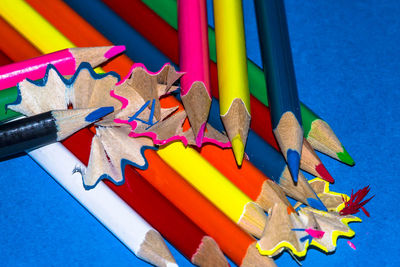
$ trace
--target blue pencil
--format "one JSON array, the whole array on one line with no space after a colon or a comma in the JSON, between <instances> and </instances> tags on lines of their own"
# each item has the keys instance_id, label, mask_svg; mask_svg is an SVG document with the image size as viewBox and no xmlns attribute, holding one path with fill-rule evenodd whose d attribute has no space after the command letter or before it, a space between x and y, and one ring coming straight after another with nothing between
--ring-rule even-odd
<instances>
[{"instance_id":1,"label":"blue pencil","mask_svg":"<svg viewBox=\"0 0 400 267\"><path fill-rule=\"evenodd\" d=\"M303 133L299 101L296 82L289 37L284 5L283 0L255 0L255 6L258 28L262 58L266 80L269 101L271 113L271 119L274 133L283 154L288 164L291 175L296 183L298 177L303 137Z\"/></svg>"}]
</instances>

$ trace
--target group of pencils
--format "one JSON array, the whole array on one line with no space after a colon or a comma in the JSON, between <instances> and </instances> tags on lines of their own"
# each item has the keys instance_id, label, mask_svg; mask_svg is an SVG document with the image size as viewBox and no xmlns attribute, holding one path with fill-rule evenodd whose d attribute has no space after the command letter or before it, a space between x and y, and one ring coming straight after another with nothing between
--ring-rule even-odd
<instances>
[{"instance_id":1,"label":"group of pencils","mask_svg":"<svg viewBox=\"0 0 400 267\"><path fill-rule=\"evenodd\" d=\"M47 171L130 249L139 257L157 266L174 266L174 260L164 243L161 234L196 266L228 266L224 254L239 266L274 266L273 258L261 255L256 247L257 241L254 237L262 238L268 221L265 213L280 204L292 208L285 195L315 209L326 211L327 208L299 170L303 170L328 182L334 181L316 154L316 150L349 165L355 164L328 124L299 101L283 0L255 0L264 72L246 57L242 4L239 0L214 0L215 31L208 26L206 0L165 0L161 1L141 0L5 0L0 2L0 63L0 122L0 146L2 141L2 126L6 128L9 120L22 116L18 111L8 109L10 104L19 104L20 98L17 84L26 78L33 80L42 79L49 70L47 64L53 64L59 74L68 77L74 74L82 62L89 62L98 71L114 71L124 78L129 72L134 60L143 64L152 71L158 71L167 61L177 65L184 74L180 80L182 106L174 96L163 97L161 104L164 108L179 106L185 109L198 147L185 147L178 141L144 153L149 165L142 169L127 165L124 171L124 182L117 185L106 179L87 191L77 173L69 171L79 165L88 165L94 131L84 126L113 111L106 108L85 111L79 131L60 143L52 143L27 153ZM203 142L208 123L216 129L227 134L233 151ZM123 44L126 48L126 54L110 59L123 51L124 47L112 44ZM15 152L15 148L8 147L3 154ZM72 133L54 140L59 141Z\"/></svg>"}]
</instances>

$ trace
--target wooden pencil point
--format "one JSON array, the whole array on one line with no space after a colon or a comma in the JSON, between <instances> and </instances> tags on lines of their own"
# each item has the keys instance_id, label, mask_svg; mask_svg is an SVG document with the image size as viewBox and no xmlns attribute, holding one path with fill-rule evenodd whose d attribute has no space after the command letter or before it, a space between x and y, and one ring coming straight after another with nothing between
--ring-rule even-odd
<instances>
[{"instance_id":1,"label":"wooden pencil point","mask_svg":"<svg viewBox=\"0 0 400 267\"><path fill-rule=\"evenodd\" d=\"M211 99L205 86L203 82L197 81L192 84L189 90L186 94L181 96L182 102L184 106L196 140L196 145L200 147L201 146L205 128L205 122L207 121L210 108L211 104Z\"/></svg>"},{"instance_id":2,"label":"wooden pencil point","mask_svg":"<svg viewBox=\"0 0 400 267\"><path fill-rule=\"evenodd\" d=\"M307 139L313 148L336 159L349 165L354 165L354 161L348 153L344 148L341 143L328 124L322 120L319 119L312 122L310 131L309 131Z\"/></svg>"},{"instance_id":3,"label":"wooden pencil point","mask_svg":"<svg viewBox=\"0 0 400 267\"><path fill-rule=\"evenodd\" d=\"M286 197L281 187L269 179L266 179L263 184L262 187L261 192L259 196L256 201L257 205L258 203L267 213L273 207L274 203L282 202L289 206L290 206L290 203Z\"/></svg>"},{"instance_id":4,"label":"wooden pencil point","mask_svg":"<svg viewBox=\"0 0 400 267\"><path fill-rule=\"evenodd\" d=\"M221 118L227 133L228 137L231 141L235 156L238 165L241 165L242 159L243 159L244 149L247 139L248 132L251 118L246 106L242 100L238 98L233 100L231 105L228 111L223 115L221 115Z\"/></svg>"},{"instance_id":5,"label":"wooden pencil point","mask_svg":"<svg viewBox=\"0 0 400 267\"><path fill-rule=\"evenodd\" d=\"M303 137L303 130L297 119L292 112L285 112L282 116L274 131L275 136L283 154L289 165L294 165L299 166L299 162L300 158L296 159L292 157L293 161L289 160L289 153L287 152L293 151L293 153L297 152L301 156ZM294 181L297 182L297 173L292 173ZM293 168L298 170L298 167Z\"/></svg>"},{"instance_id":6,"label":"wooden pencil point","mask_svg":"<svg viewBox=\"0 0 400 267\"><path fill-rule=\"evenodd\" d=\"M125 50L125 46L105 46L101 47L97 47L91 48L93 47L81 48L70 48L69 51L73 54L75 58L76 64L75 68L78 68L79 64L83 62L90 62L91 66L96 66L100 65L110 58L115 56L120 53L121 53Z\"/></svg>"},{"instance_id":7,"label":"wooden pencil point","mask_svg":"<svg viewBox=\"0 0 400 267\"><path fill-rule=\"evenodd\" d=\"M303 145L301 157L301 169L315 176L318 176L331 183L335 182L334 181L334 180L325 167L322 163L318 156L309 142L304 138L303 143Z\"/></svg>"},{"instance_id":8,"label":"wooden pencil point","mask_svg":"<svg viewBox=\"0 0 400 267\"><path fill-rule=\"evenodd\" d=\"M214 239L208 236L204 236L202 240L202 243L194 255L192 256L191 261L192 263L202 267L213 267L215 266L228 267L229 265L224 255L217 244Z\"/></svg>"},{"instance_id":9,"label":"wooden pencil point","mask_svg":"<svg viewBox=\"0 0 400 267\"><path fill-rule=\"evenodd\" d=\"M267 217L263 209L257 204L253 202L249 202L245 207L244 211L241 217L238 222L238 225L252 235L256 237L258 237L262 236L267 221Z\"/></svg>"},{"instance_id":10,"label":"wooden pencil point","mask_svg":"<svg viewBox=\"0 0 400 267\"><path fill-rule=\"evenodd\" d=\"M273 259L267 256L262 256L256 246L256 243L254 243L248 247L247 253L240 266L243 267L250 267L263 266L267 267L268 266L272 267L276 265Z\"/></svg>"},{"instance_id":11,"label":"wooden pencil point","mask_svg":"<svg viewBox=\"0 0 400 267\"><path fill-rule=\"evenodd\" d=\"M176 263L164 241L160 234L156 230L151 230L146 233L145 240L141 245L136 255L141 258L157 266L166 267L179 267Z\"/></svg>"}]
</instances>

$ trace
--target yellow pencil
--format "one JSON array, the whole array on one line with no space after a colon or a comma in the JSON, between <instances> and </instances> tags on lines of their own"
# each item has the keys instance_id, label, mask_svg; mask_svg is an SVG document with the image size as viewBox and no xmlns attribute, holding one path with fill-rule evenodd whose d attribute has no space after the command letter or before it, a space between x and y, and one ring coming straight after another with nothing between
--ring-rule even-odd
<instances>
[{"instance_id":1,"label":"yellow pencil","mask_svg":"<svg viewBox=\"0 0 400 267\"><path fill-rule=\"evenodd\" d=\"M214 167L195 150L189 147L185 148L183 144L179 142L175 142L165 146L157 151L159 156L195 188L231 219L245 230L258 238L262 235L267 219L264 211Z\"/></svg>"},{"instance_id":2,"label":"yellow pencil","mask_svg":"<svg viewBox=\"0 0 400 267\"><path fill-rule=\"evenodd\" d=\"M41 51L45 54L68 48L74 47L74 45L39 14L31 8L28 4L23 1L1 1L1 16L11 25L16 29L30 42ZM50 42L47 40L53 40Z\"/></svg>"},{"instance_id":3,"label":"yellow pencil","mask_svg":"<svg viewBox=\"0 0 400 267\"><path fill-rule=\"evenodd\" d=\"M219 95L220 99L220 114L229 139L230 139L237 164L241 165L243 158L245 145L250 124L250 96L248 84L247 67L247 61L244 32L242 4L241 0L214 0L214 15L216 39L216 44L218 68Z\"/></svg>"}]
</instances>

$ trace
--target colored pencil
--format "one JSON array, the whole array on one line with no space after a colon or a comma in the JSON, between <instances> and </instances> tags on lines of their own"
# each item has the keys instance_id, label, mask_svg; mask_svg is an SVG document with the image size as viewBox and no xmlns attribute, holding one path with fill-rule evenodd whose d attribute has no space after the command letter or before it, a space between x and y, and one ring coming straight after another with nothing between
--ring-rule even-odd
<instances>
[{"instance_id":1,"label":"colored pencil","mask_svg":"<svg viewBox=\"0 0 400 267\"><path fill-rule=\"evenodd\" d=\"M175 63L179 63L178 42L178 35L175 30L168 25L142 2L138 0L129 1L123 0L109 1L111 0L103 0L107 5L117 13L141 34L165 54L169 56ZM277 149L279 148L272 131L269 109L254 97L252 95L250 99L252 119L250 127ZM333 179L316 154L312 151L306 151L302 157L300 168L309 172L315 176L320 176L328 181L332 181ZM214 97L218 97L218 93L217 68L215 62L210 62L211 78L211 91ZM135 16L131 16L130 10L136 10ZM302 150L309 149L304 144ZM214 33L211 34L209 28L209 36L214 36ZM170 43L175 43L175 46L171 46ZM145 23L148 21L152 21L152 23ZM158 34L151 34L156 31ZM166 43L164 40L170 40Z\"/></svg>"},{"instance_id":2,"label":"colored pencil","mask_svg":"<svg viewBox=\"0 0 400 267\"><path fill-rule=\"evenodd\" d=\"M102 182L97 185L95 189L88 191L83 188L81 175L73 172L77 166L83 166L83 164L62 145L59 143L54 143L29 152L28 155L40 165L44 169L66 190L84 207L95 217L138 257L152 264L162 266L177 266L160 234L147 223L120 198L114 193Z\"/></svg>"},{"instance_id":3,"label":"colored pencil","mask_svg":"<svg viewBox=\"0 0 400 267\"><path fill-rule=\"evenodd\" d=\"M244 34L243 15L242 5L241 1L217 0L214 3L214 17L216 32L216 44L218 63L218 79L220 102L220 115L229 139L231 142L233 151L238 165L240 166L242 162L250 123L250 95L248 85L246 62L246 50Z\"/></svg>"},{"instance_id":4,"label":"colored pencil","mask_svg":"<svg viewBox=\"0 0 400 267\"><path fill-rule=\"evenodd\" d=\"M0 157L4 157L22 152L26 150L30 150L52 143L63 140L77 131L96 121L106 115L114 111L114 107L100 107L102 108L84 109L56 110L46 112L25 118L20 119L4 124L0 124Z\"/></svg>"},{"instance_id":5,"label":"colored pencil","mask_svg":"<svg viewBox=\"0 0 400 267\"><path fill-rule=\"evenodd\" d=\"M329 125L305 105L301 103L301 113L305 138L309 141L313 148L334 158L342 162L350 165L354 165L354 161L345 149ZM154 36L152 40L158 39L158 43L163 40L168 40L177 44L177 36L173 37L171 34L171 29L166 30L167 23L177 30L177 22L176 0L155 1L147 0L141 0L167 22L162 23L159 18L152 17L151 24L155 30L150 33ZM247 63L249 79L249 86L252 95L260 101L264 105L268 106L265 78L262 70L248 58ZM209 26L209 39L210 59L216 63L215 42L215 34L213 29ZM170 50L162 51L176 62L172 56L178 53ZM142 9L136 14L140 17L146 15L148 10ZM213 72L213 68L211 66L211 82L216 79ZM115 0L113 4L112 8L119 6L116 2L125 0ZM251 105L253 114L254 104L252 99ZM165 49L172 47L177 47L176 46L164 46ZM138 2L138 0L133 0L131 4ZM127 16L123 16L126 21ZM259 134L263 131L257 131ZM254 115L251 117L259 117ZM137 8L140 5L136 4ZM136 20L141 19L136 17Z\"/></svg>"},{"instance_id":6,"label":"colored pencil","mask_svg":"<svg viewBox=\"0 0 400 267\"><path fill-rule=\"evenodd\" d=\"M310 186L300 171L299 175L299 180L296 186L293 182L285 161L281 153L280 153L267 143L260 138L257 134L252 131L249 131L249 136L245 152L248 156L250 162L268 177L281 186L287 195L307 205L320 210L326 210L324 205ZM220 131L224 128L217 114L219 114L217 101L213 100L210 111L209 122L214 128Z\"/></svg>"},{"instance_id":7,"label":"colored pencil","mask_svg":"<svg viewBox=\"0 0 400 267\"><path fill-rule=\"evenodd\" d=\"M220 266L227 266L228 264L218 246L212 238L206 235L203 231L181 212L138 174L132 166L127 166L125 170L125 180L123 184L117 186L108 180L104 180L104 183L121 198L159 232L177 249L193 263L199 266L205 266L209 263L214 263ZM86 165L89 160L91 141L93 135L88 129L84 129L64 141L63 145L68 149Z\"/></svg>"},{"instance_id":8,"label":"colored pencil","mask_svg":"<svg viewBox=\"0 0 400 267\"><path fill-rule=\"evenodd\" d=\"M2 18L0 16L0 34L3 38L3 40L0 44L0 49L3 51L8 51L8 56L15 61L21 61L35 57L33 54L41 55L41 53L33 46L19 33L10 25ZM16 51L18 50L12 49L13 45L18 43L22 51L18 52Z\"/></svg>"},{"instance_id":9,"label":"colored pencil","mask_svg":"<svg viewBox=\"0 0 400 267\"><path fill-rule=\"evenodd\" d=\"M1 81L0 86L0 90L11 87L26 78L35 80L43 77L45 73L48 64L52 64L65 75L72 75L81 62L88 62L93 66L98 66L111 58L125 50L125 46L110 46L106 47L80 48L72 48L66 49L34 58L0 67L0 77Z\"/></svg>"},{"instance_id":10,"label":"colored pencil","mask_svg":"<svg viewBox=\"0 0 400 267\"><path fill-rule=\"evenodd\" d=\"M83 19L73 10L66 4L60 0L28 0L26 1L31 6L42 16L64 35L67 38L78 47L105 46L114 45L87 22ZM132 65L125 54L123 54L107 62L102 66L104 70L109 70L111 69L121 75L121 77L125 77L129 71ZM15 61L20 61L23 59L18 59Z\"/></svg>"},{"instance_id":11,"label":"colored pencil","mask_svg":"<svg viewBox=\"0 0 400 267\"><path fill-rule=\"evenodd\" d=\"M181 79L181 98L188 116L189 121L193 129L197 146L201 146L211 102L209 65L208 42L208 35L207 31L208 27L206 0L178 0L178 15L179 32L180 70L186 73Z\"/></svg>"},{"instance_id":12,"label":"colored pencil","mask_svg":"<svg viewBox=\"0 0 400 267\"><path fill-rule=\"evenodd\" d=\"M297 182L303 138L303 133L297 85L291 50L285 9L283 1L279 0L263 1L255 0L255 7L262 58L267 87L273 131L283 154L286 160L293 179Z\"/></svg>"}]
</instances>

